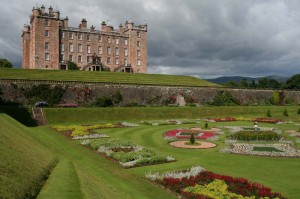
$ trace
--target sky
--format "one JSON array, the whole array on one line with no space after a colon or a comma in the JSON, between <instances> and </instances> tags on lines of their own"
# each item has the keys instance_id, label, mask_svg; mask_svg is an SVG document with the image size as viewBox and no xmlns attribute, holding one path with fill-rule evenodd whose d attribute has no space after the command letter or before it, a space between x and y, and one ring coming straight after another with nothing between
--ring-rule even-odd
<instances>
[{"instance_id":1,"label":"sky","mask_svg":"<svg viewBox=\"0 0 300 199\"><path fill-rule=\"evenodd\" d=\"M16 66L21 66L22 52L21 33L24 24L29 24L29 17L33 6L45 5L46 9L50 6L59 10L63 19L67 15L69 19L69 26L77 27L83 18L87 19L89 27L93 25L99 30L101 22L105 21L117 28L119 24L130 20L137 25L147 23L148 27L148 73L163 74L192 75L201 78L213 78L221 76L239 76L258 77L274 75L279 76L289 76L300 73L300 0L294 0L83 0L50 0L46 1L20 0L1 0L0 31L0 58L5 58L9 60Z\"/></svg>"}]
</instances>

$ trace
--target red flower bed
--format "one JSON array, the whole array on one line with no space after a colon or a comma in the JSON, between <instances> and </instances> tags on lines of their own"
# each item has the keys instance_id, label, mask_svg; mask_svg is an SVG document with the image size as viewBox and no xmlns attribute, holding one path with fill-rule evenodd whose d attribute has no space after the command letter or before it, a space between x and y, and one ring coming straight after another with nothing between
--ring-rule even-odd
<instances>
[{"instance_id":1,"label":"red flower bed","mask_svg":"<svg viewBox=\"0 0 300 199\"><path fill-rule=\"evenodd\" d=\"M194 133L194 137L197 139L201 139L205 140L214 136L215 136L215 133L211 132L204 132L195 130L191 130L175 129L177 130L172 130L165 133L164 136L165 137L173 137L179 139L183 139L190 138L190 135L180 135L180 133ZM200 134L201 132L201 136L197 135L197 133Z\"/></svg>"},{"instance_id":2,"label":"red flower bed","mask_svg":"<svg viewBox=\"0 0 300 199\"><path fill-rule=\"evenodd\" d=\"M282 120L278 120L270 118L257 118L252 121L254 122L259 122L272 123L285 122Z\"/></svg>"},{"instance_id":3,"label":"red flower bed","mask_svg":"<svg viewBox=\"0 0 300 199\"><path fill-rule=\"evenodd\" d=\"M226 122L237 121L237 119L233 117L226 117L224 118L212 118L209 120L214 120L216 122Z\"/></svg>"},{"instance_id":4,"label":"red flower bed","mask_svg":"<svg viewBox=\"0 0 300 199\"><path fill-rule=\"evenodd\" d=\"M236 178L229 176L222 175L207 171L203 171L196 176L193 176L189 178L180 178L182 179L169 177L161 180L155 181L161 184L167 188L185 196L187 198L198 198L206 199L210 197L203 195L198 195L181 191L185 188L197 184L203 185L208 184L212 182L216 179L223 180L228 186L228 191L235 193L240 195L249 197L254 196L257 198L264 197L274 198L279 197L277 198L286 199L279 193L271 192L271 189L260 184L256 183L250 182L246 179L242 178Z\"/></svg>"}]
</instances>

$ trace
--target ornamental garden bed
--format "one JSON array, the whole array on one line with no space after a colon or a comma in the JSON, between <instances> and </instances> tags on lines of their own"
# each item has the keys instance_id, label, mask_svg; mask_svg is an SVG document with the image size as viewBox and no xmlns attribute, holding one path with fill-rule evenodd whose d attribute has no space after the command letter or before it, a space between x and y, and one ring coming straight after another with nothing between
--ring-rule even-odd
<instances>
[{"instance_id":1,"label":"ornamental garden bed","mask_svg":"<svg viewBox=\"0 0 300 199\"><path fill-rule=\"evenodd\" d=\"M294 157L299 158L300 156L300 151L295 149L288 144L258 144L238 143L233 143L231 149L223 150L223 152L227 152L230 153L247 155L264 156L283 157Z\"/></svg>"},{"instance_id":2,"label":"ornamental garden bed","mask_svg":"<svg viewBox=\"0 0 300 199\"><path fill-rule=\"evenodd\" d=\"M191 129L173 129L175 130L171 130L164 133L164 139L169 140L184 139L188 139L190 138L193 133L195 138L196 139L206 140L212 138L217 135L216 131L210 131Z\"/></svg>"},{"instance_id":3,"label":"ornamental garden bed","mask_svg":"<svg viewBox=\"0 0 300 199\"><path fill-rule=\"evenodd\" d=\"M196 124L200 123L200 120L199 119L193 120L181 120L175 119L177 120L173 119L175 120L163 120L147 121L142 121L141 123L143 124L155 126L164 125L171 125L188 124Z\"/></svg>"},{"instance_id":4,"label":"ornamental garden bed","mask_svg":"<svg viewBox=\"0 0 300 199\"><path fill-rule=\"evenodd\" d=\"M228 136L228 138L237 140L248 141L278 141L281 137L280 135L275 132L271 131L240 131L238 132L237 132Z\"/></svg>"},{"instance_id":5,"label":"ornamental garden bed","mask_svg":"<svg viewBox=\"0 0 300 199\"><path fill-rule=\"evenodd\" d=\"M168 156L160 154L154 150L137 145L134 144L129 141L117 139L111 139L109 140L84 140L81 144L88 146L94 149L117 162L125 168L130 168L134 167L150 165L171 162L176 161L172 156Z\"/></svg>"},{"instance_id":6,"label":"ornamental garden bed","mask_svg":"<svg viewBox=\"0 0 300 199\"><path fill-rule=\"evenodd\" d=\"M234 178L234 177L217 174L206 170L198 166L199 167L193 167L189 170L185 171L169 172L161 174L157 173L152 174L151 172L144 174L146 178L154 182L164 186L167 189L177 193L179 198L198 199L231 198L245 198L249 199L260 198L271 198L286 199L279 193L275 193L269 188L257 183L251 182L246 179L242 178Z\"/></svg>"},{"instance_id":7,"label":"ornamental garden bed","mask_svg":"<svg viewBox=\"0 0 300 199\"><path fill-rule=\"evenodd\" d=\"M108 137L107 135L98 133L96 133L92 130L100 129L111 128L121 128L125 126L112 124L98 124L96 125L71 125L67 126L61 125L56 125L52 126L52 128L59 132L64 134L65 136L70 137L73 139L84 139L103 138Z\"/></svg>"},{"instance_id":8,"label":"ornamental garden bed","mask_svg":"<svg viewBox=\"0 0 300 199\"><path fill-rule=\"evenodd\" d=\"M197 149L206 149L216 147L216 144L211 143L209 142L205 142L197 141L193 144L189 143L191 142L183 141L174 141L176 142L171 142L170 145L176 147L180 148Z\"/></svg>"}]
</instances>

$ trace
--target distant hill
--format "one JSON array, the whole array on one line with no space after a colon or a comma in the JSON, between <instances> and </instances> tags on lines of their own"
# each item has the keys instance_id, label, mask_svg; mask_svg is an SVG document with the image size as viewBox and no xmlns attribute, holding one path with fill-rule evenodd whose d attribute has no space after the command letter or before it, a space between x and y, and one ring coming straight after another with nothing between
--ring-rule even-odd
<instances>
[{"instance_id":1,"label":"distant hill","mask_svg":"<svg viewBox=\"0 0 300 199\"><path fill-rule=\"evenodd\" d=\"M250 77L236 76L224 76L220 77L212 79L205 79L208 81L219 84L221 83L225 83L229 81L239 82L243 79L246 79L248 82L257 81L262 78L265 78L272 79L276 80L280 82L285 82L290 77L273 76L259 77L254 78Z\"/></svg>"}]
</instances>

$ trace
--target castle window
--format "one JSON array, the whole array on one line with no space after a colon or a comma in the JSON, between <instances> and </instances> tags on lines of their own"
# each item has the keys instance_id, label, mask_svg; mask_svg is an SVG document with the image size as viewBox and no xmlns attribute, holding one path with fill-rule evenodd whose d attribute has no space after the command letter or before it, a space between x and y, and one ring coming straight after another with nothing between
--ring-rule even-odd
<instances>
[{"instance_id":1,"label":"castle window","mask_svg":"<svg viewBox=\"0 0 300 199\"><path fill-rule=\"evenodd\" d=\"M124 50L124 55L127 56L128 56L128 51L126 47Z\"/></svg>"},{"instance_id":2,"label":"castle window","mask_svg":"<svg viewBox=\"0 0 300 199\"><path fill-rule=\"evenodd\" d=\"M140 57L141 55L141 51L139 50L137 50L137 56Z\"/></svg>"},{"instance_id":3,"label":"castle window","mask_svg":"<svg viewBox=\"0 0 300 199\"><path fill-rule=\"evenodd\" d=\"M107 64L110 64L110 57L108 57L107 60Z\"/></svg>"},{"instance_id":4,"label":"castle window","mask_svg":"<svg viewBox=\"0 0 300 199\"><path fill-rule=\"evenodd\" d=\"M78 63L82 63L82 56L80 54L78 57Z\"/></svg>"},{"instance_id":5,"label":"castle window","mask_svg":"<svg viewBox=\"0 0 300 199\"><path fill-rule=\"evenodd\" d=\"M111 44L111 37L109 37L107 39L109 44L110 42Z\"/></svg>"},{"instance_id":6,"label":"castle window","mask_svg":"<svg viewBox=\"0 0 300 199\"><path fill-rule=\"evenodd\" d=\"M60 51L63 52L64 50L64 44L60 44Z\"/></svg>"},{"instance_id":7,"label":"castle window","mask_svg":"<svg viewBox=\"0 0 300 199\"><path fill-rule=\"evenodd\" d=\"M119 40L120 39L116 38L115 42L118 46L119 42Z\"/></svg>"},{"instance_id":8,"label":"castle window","mask_svg":"<svg viewBox=\"0 0 300 199\"><path fill-rule=\"evenodd\" d=\"M45 60L48 61L50 60L50 54L49 53L45 53Z\"/></svg>"},{"instance_id":9,"label":"castle window","mask_svg":"<svg viewBox=\"0 0 300 199\"><path fill-rule=\"evenodd\" d=\"M73 62L73 55L69 55L69 61L72 62Z\"/></svg>"},{"instance_id":10,"label":"castle window","mask_svg":"<svg viewBox=\"0 0 300 199\"><path fill-rule=\"evenodd\" d=\"M119 58L118 59L117 57L115 62L117 66L119 63Z\"/></svg>"},{"instance_id":11,"label":"castle window","mask_svg":"<svg viewBox=\"0 0 300 199\"><path fill-rule=\"evenodd\" d=\"M79 44L78 47L78 52L82 52L82 44Z\"/></svg>"},{"instance_id":12,"label":"castle window","mask_svg":"<svg viewBox=\"0 0 300 199\"><path fill-rule=\"evenodd\" d=\"M73 33L69 33L69 38L70 40L73 39Z\"/></svg>"},{"instance_id":13,"label":"castle window","mask_svg":"<svg viewBox=\"0 0 300 199\"><path fill-rule=\"evenodd\" d=\"M116 48L116 56L120 55L119 54L119 48Z\"/></svg>"},{"instance_id":14,"label":"castle window","mask_svg":"<svg viewBox=\"0 0 300 199\"><path fill-rule=\"evenodd\" d=\"M87 40L90 41L90 34L87 34Z\"/></svg>"},{"instance_id":15,"label":"castle window","mask_svg":"<svg viewBox=\"0 0 300 199\"><path fill-rule=\"evenodd\" d=\"M99 36L98 38L98 42L102 42L102 36Z\"/></svg>"},{"instance_id":16,"label":"castle window","mask_svg":"<svg viewBox=\"0 0 300 199\"><path fill-rule=\"evenodd\" d=\"M137 37L141 37L141 35L139 31L137 33Z\"/></svg>"},{"instance_id":17,"label":"castle window","mask_svg":"<svg viewBox=\"0 0 300 199\"><path fill-rule=\"evenodd\" d=\"M140 41L137 41L137 47L141 47Z\"/></svg>"},{"instance_id":18,"label":"castle window","mask_svg":"<svg viewBox=\"0 0 300 199\"><path fill-rule=\"evenodd\" d=\"M49 34L49 30L45 30L45 37L49 37L50 35Z\"/></svg>"},{"instance_id":19,"label":"castle window","mask_svg":"<svg viewBox=\"0 0 300 199\"><path fill-rule=\"evenodd\" d=\"M87 45L87 53L91 53L91 49L90 45Z\"/></svg>"},{"instance_id":20,"label":"castle window","mask_svg":"<svg viewBox=\"0 0 300 199\"><path fill-rule=\"evenodd\" d=\"M60 60L59 59L60 63L63 63L64 57L64 56L63 54L59 56L59 58Z\"/></svg>"},{"instance_id":21,"label":"castle window","mask_svg":"<svg viewBox=\"0 0 300 199\"><path fill-rule=\"evenodd\" d=\"M126 38L124 42L125 42L125 45L128 45L128 40Z\"/></svg>"},{"instance_id":22,"label":"castle window","mask_svg":"<svg viewBox=\"0 0 300 199\"><path fill-rule=\"evenodd\" d=\"M49 26L49 24L50 24L48 19L46 19L45 22L45 26Z\"/></svg>"},{"instance_id":23,"label":"castle window","mask_svg":"<svg viewBox=\"0 0 300 199\"><path fill-rule=\"evenodd\" d=\"M100 45L98 48L98 54L102 54L102 47Z\"/></svg>"},{"instance_id":24,"label":"castle window","mask_svg":"<svg viewBox=\"0 0 300 199\"><path fill-rule=\"evenodd\" d=\"M49 42L46 42L45 45L45 50L49 50Z\"/></svg>"},{"instance_id":25,"label":"castle window","mask_svg":"<svg viewBox=\"0 0 300 199\"><path fill-rule=\"evenodd\" d=\"M73 52L73 44L69 44L69 52Z\"/></svg>"},{"instance_id":26,"label":"castle window","mask_svg":"<svg viewBox=\"0 0 300 199\"><path fill-rule=\"evenodd\" d=\"M127 59L124 59L124 65L127 66L128 64Z\"/></svg>"},{"instance_id":27,"label":"castle window","mask_svg":"<svg viewBox=\"0 0 300 199\"><path fill-rule=\"evenodd\" d=\"M139 58L137 61L137 65L140 66L141 64L141 60Z\"/></svg>"},{"instance_id":28,"label":"castle window","mask_svg":"<svg viewBox=\"0 0 300 199\"><path fill-rule=\"evenodd\" d=\"M82 40L82 34L80 32L78 35L78 40Z\"/></svg>"},{"instance_id":29,"label":"castle window","mask_svg":"<svg viewBox=\"0 0 300 199\"><path fill-rule=\"evenodd\" d=\"M65 33L63 31L61 34L62 39L63 38L65 38Z\"/></svg>"},{"instance_id":30,"label":"castle window","mask_svg":"<svg viewBox=\"0 0 300 199\"><path fill-rule=\"evenodd\" d=\"M92 57L88 56L87 57L87 63L90 63L91 60L89 59Z\"/></svg>"},{"instance_id":31,"label":"castle window","mask_svg":"<svg viewBox=\"0 0 300 199\"><path fill-rule=\"evenodd\" d=\"M107 54L110 55L111 53L111 48L109 46L107 49Z\"/></svg>"}]
</instances>

